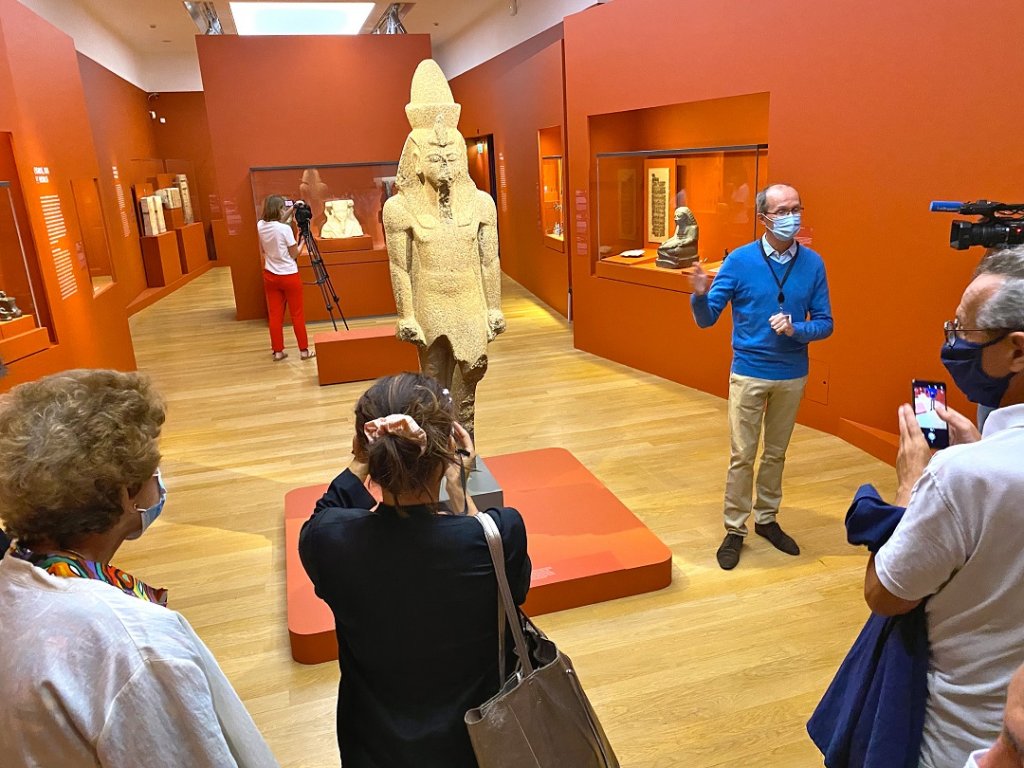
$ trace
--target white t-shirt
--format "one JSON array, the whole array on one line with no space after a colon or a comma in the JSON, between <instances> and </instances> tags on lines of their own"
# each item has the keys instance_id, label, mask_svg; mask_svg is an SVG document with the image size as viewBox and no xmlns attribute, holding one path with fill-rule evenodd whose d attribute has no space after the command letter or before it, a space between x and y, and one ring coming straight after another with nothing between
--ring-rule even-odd
<instances>
[{"instance_id":1,"label":"white t-shirt","mask_svg":"<svg viewBox=\"0 0 1024 768\"><path fill-rule=\"evenodd\" d=\"M281 275L294 274L298 272L298 266L295 260L291 257L288 248L297 244L291 226L279 221L269 221L260 220L257 225L260 241L261 252L263 253L265 269L270 272Z\"/></svg>"},{"instance_id":2,"label":"white t-shirt","mask_svg":"<svg viewBox=\"0 0 1024 768\"><path fill-rule=\"evenodd\" d=\"M209 651L180 614L127 594L108 584L90 579L54 577L36 566L8 555L0 563L0 742L3 746L0 760L5 768L60 766L119 768L270 768L278 765L247 711Z\"/></svg>"},{"instance_id":3,"label":"white t-shirt","mask_svg":"<svg viewBox=\"0 0 1024 768\"><path fill-rule=\"evenodd\" d=\"M988 419L981 442L948 448L935 455L914 489L905 514L890 540L876 553L875 567L880 583L895 596L912 601L931 596L926 608L931 657L928 678L928 700L920 764L929 768L962 768L971 752L992 745L1001 730L1006 691L1012 675L1024 661L1024 404L998 409Z\"/></svg>"}]
</instances>

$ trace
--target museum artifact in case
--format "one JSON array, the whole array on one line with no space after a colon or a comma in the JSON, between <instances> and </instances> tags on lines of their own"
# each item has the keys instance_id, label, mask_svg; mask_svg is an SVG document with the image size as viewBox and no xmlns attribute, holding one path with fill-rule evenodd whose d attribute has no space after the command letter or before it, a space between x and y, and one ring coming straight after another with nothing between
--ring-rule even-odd
<instances>
[{"instance_id":1,"label":"museum artifact in case","mask_svg":"<svg viewBox=\"0 0 1024 768\"><path fill-rule=\"evenodd\" d=\"M642 270L678 270L691 266L696 260L713 265L722 261L729 251L757 238L755 195L767 181L767 144L600 153L596 157L598 256L602 263L625 265Z\"/></svg>"},{"instance_id":2,"label":"museum artifact in case","mask_svg":"<svg viewBox=\"0 0 1024 768\"><path fill-rule=\"evenodd\" d=\"M561 125L538 130L539 166L539 179L541 226L545 239L545 244L557 250L563 250L565 225L564 210L564 172L562 130Z\"/></svg>"},{"instance_id":3,"label":"museum artifact in case","mask_svg":"<svg viewBox=\"0 0 1024 768\"><path fill-rule=\"evenodd\" d=\"M385 245L381 211L384 203L395 191L394 185L398 167L397 162L335 164L308 166L263 167L250 169L250 180L257 219L261 216L265 197L276 193L290 200L305 200L312 209L311 231L318 234L319 249L325 254L339 251L378 250L381 261L386 258L383 252Z\"/></svg>"},{"instance_id":4,"label":"museum artifact in case","mask_svg":"<svg viewBox=\"0 0 1024 768\"><path fill-rule=\"evenodd\" d=\"M25 246L26 231L21 228L16 211L14 196L10 182L0 180L0 322L10 322L30 315L35 325L44 326L45 317L38 316L36 287Z\"/></svg>"}]
</instances>

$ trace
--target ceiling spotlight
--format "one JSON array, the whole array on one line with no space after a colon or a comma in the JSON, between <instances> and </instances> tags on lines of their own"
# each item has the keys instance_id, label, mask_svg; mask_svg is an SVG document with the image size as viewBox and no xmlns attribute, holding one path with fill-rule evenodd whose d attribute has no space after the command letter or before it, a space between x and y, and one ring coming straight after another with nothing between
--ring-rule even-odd
<instances>
[{"instance_id":1,"label":"ceiling spotlight","mask_svg":"<svg viewBox=\"0 0 1024 768\"><path fill-rule=\"evenodd\" d=\"M202 35L218 35L223 34L221 23L213 2L200 1L194 2L184 0L183 5Z\"/></svg>"},{"instance_id":2,"label":"ceiling spotlight","mask_svg":"<svg viewBox=\"0 0 1024 768\"><path fill-rule=\"evenodd\" d=\"M376 23L371 34L406 34L406 30L402 22L402 18L407 14L413 3L409 2L402 2L398 3L391 3L382 14Z\"/></svg>"},{"instance_id":3,"label":"ceiling spotlight","mask_svg":"<svg viewBox=\"0 0 1024 768\"><path fill-rule=\"evenodd\" d=\"M157 115L155 111L153 110L149 110L148 113L149 117L154 120L157 119Z\"/></svg>"},{"instance_id":4,"label":"ceiling spotlight","mask_svg":"<svg viewBox=\"0 0 1024 768\"><path fill-rule=\"evenodd\" d=\"M159 123L162 124L166 124L166 118L161 116L160 118L159 116Z\"/></svg>"}]
</instances>

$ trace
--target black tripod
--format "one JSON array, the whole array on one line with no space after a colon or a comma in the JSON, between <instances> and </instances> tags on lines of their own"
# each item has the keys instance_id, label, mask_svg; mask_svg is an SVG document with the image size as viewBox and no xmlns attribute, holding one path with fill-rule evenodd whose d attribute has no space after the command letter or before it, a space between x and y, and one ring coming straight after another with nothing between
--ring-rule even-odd
<instances>
[{"instance_id":1,"label":"black tripod","mask_svg":"<svg viewBox=\"0 0 1024 768\"><path fill-rule=\"evenodd\" d=\"M315 278L315 283L320 289L327 310L330 316L334 330L338 331L334 313L335 307L343 322L345 329L349 330L346 318L340 306L339 299L321 256L315 240L311 233L308 218L297 217L301 242L305 244Z\"/></svg>"}]
</instances>

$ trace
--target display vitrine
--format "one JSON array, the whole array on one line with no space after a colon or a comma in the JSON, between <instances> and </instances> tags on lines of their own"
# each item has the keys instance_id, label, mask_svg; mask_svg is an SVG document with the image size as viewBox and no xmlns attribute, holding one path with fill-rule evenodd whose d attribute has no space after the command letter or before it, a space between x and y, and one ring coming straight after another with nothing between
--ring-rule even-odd
<instances>
[{"instance_id":1,"label":"display vitrine","mask_svg":"<svg viewBox=\"0 0 1024 768\"><path fill-rule=\"evenodd\" d=\"M251 168L250 175L254 206L257 218L261 216L265 199L270 195L280 195L289 200L304 200L312 208L311 232L320 243L321 250L384 250L385 244L381 213L384 202L394 193L397 162L338 164Z\"/></svg>"}]
</instances>

